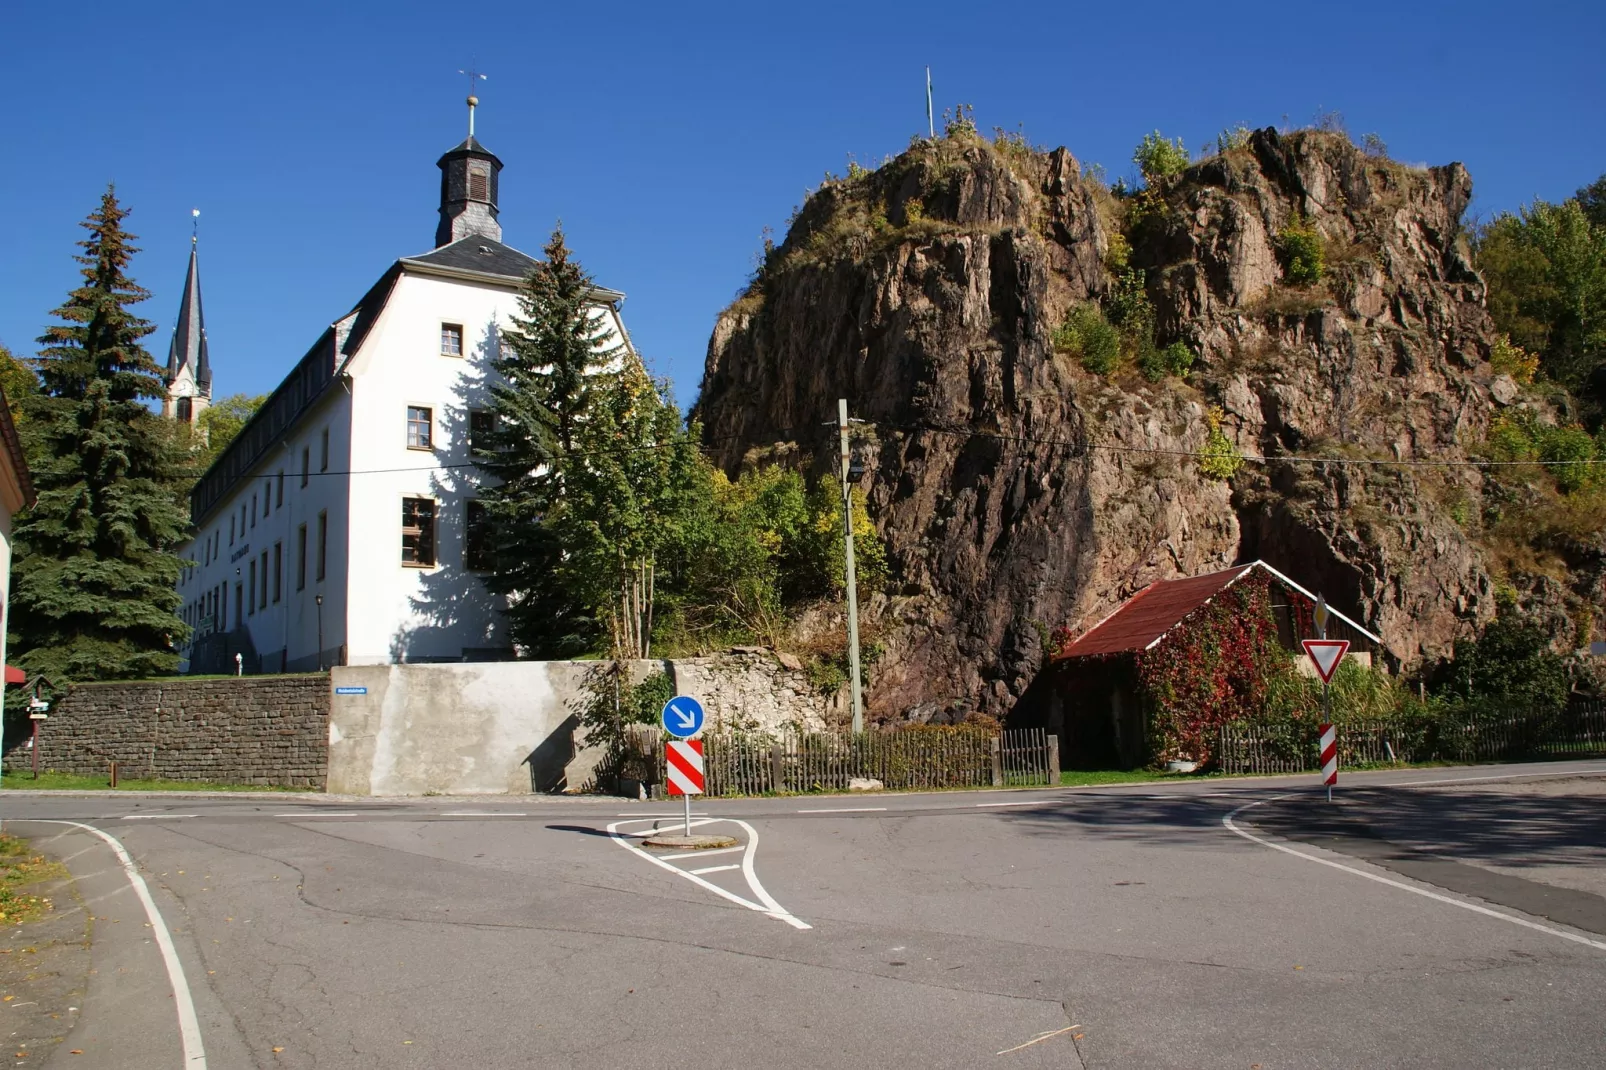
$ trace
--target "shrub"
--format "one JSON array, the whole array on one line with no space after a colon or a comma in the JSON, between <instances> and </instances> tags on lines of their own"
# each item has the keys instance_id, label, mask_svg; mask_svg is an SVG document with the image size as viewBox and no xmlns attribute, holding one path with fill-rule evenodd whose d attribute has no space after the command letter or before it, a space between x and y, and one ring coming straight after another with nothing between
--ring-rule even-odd
<instances>
[{"instance_id":1,"label":"shrub","mask_svg":"<svg viewBox=\"0 0 1606 1070\"><path fill-rule=\"evenodd\" d=\"M1362 150L1368 156L1377 159L1388 159L1388 149L1386 144L1379 134L1371 132L1362 136Z\"/></svg>"},{"instance_id":2,"label":"shrub","mask_svg":"<svg viewBox=\"0 0 1606 1070\"><path fill-rule=\"evenodd\" d=\"M1593 486L1602 479L1602 467L1606 462L1597 456L1597 444L1582 427L1574 425L1568 427L1544 428L1538 443L1540 459L1546 463L1559 489L1568 494Z\"/></svg>"},{"instance_id":3,"label":"shrub","mask_svg":"<svg viewBox=\"0 0 1606 1070\"><path fill-rule=\"evenodd\" d=\"M1538 370L1539 362L1538 354L1531 354L1520 346L1513 344L1508 335L1503 334L1497 340L1491 350L1491 364L1497 373L1509 375L1520 384L1531 384Z\"/></svg>"},{"instance_id":4,"label":"shrub","mask_svg":"<svg viewBox=\"0 0 1606 1070\"><path fill-rule=\"evenodd\" d=\"M1221 422L1224 416L1223 410L1214 406L1206 414L1208 429L1207 439L1199 460L1201 471L1211 478L1222 481L1230 480L1241 470L1246 462L1236 447L1221 429Z\"/></svg>"},{"instance_id":5,"label":"shrub","mask_svg":"<svg viewBox=\"0 0 1606 1070\"><path fill-rule=\"evenodd\" d=\"M1302 286L1312 285L1322 280L1325 271L1323 238L1318 230L1307 222L1291 222L1283 227L1279 235L1279 249L1282 258L1285 278L1291 285Z\"/></svg>"},{"instance_id":6,"label":"shrub","mask_svg":"<svg viewBox=\"0 0 1606 1070\"><path fill-rule=\"evenodd\" d=\"M1215 141L1215 151L1219 154L1224 154L1233 150L1247 147L1252 132L1245 125L1241 123L1234 127L1223 129Z\"/></svg>"},{"instance_id":7,"label":"shrub","mask_svg":"<svg viewBox=\"0 0 1606 1070\"><path fill-rule=\"evenodd\" d=\"M1181 138L1169 141L1157 130L1146 135L1134 151L1132 159L1138 167L1145 181L1151 184L1180 173L1189 165L1189 156Z\"/></svg>"},{"instance_id":8,"label":"shrub","mask_svg":"<svg viewBox=\"0 0 1606 1070\"><path fill-rule=\"evenodd\" d=\"M1187 374L1195 360L1195 356L1185 343L1178 341L1162 349L1157 349L1151 346L1145 349L1140 355L1138 363L1140 369L1146 378L1153 382L1157 382L1169 375L1182 377Z\"/></svg>"},{"instance_id":9,"label":"shrub","mask_svg":"<svg viewBox=\"0 0 1606 1070\"><path fill-rule=\"evenodd\" d=\"M1077 357L1085 369L1096 374L1107 375L1118 367L1121 351L1121 335L1105 318L1098 306L1091 304L1082 304L1071 308L1060 328L1055 331L1052 340L1056 349Z\"/></svg>"}]
</instances>

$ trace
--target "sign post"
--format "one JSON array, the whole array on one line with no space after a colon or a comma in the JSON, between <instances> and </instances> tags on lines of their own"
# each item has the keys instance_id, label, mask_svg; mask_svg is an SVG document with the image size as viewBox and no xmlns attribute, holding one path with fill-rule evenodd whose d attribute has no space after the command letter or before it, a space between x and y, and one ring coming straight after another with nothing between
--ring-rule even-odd
<instances>
[{"instance_id":1,"label":"sign post","mask_svg":"<svg viewBox=\"0 0 1606 1070\"><path fill-rule=\"evenodd\" d=\"M666 744L666 784L669 794L683 795L685 809L685 836L691 836L690 796L704 792L703 743L688 739L701 731L705 721L705 712L699 701L690 696L678 695L667 701L661 712L661 724L668 733L679 738Z\"/></svg>"},{"instance_id":2,"label":"sign post","mask_svg":"<svg viewBox=\"0 0 1606 1070\"><path fill-rule=\"evenodd\" d=\"M1332 787L1336 784L1337 766L1336 734L1331 709L1330 682L1349 647L1348 640L1327 640L1325 630L1330 615L1323 597L1319 595L1315 612L1315 622L1318 638L1302 640L1302 645L1321 679L1323 690L1324 720L1321 726L1320 760L1329 801L1332 796Z\"/></svg>"}]
</instances>

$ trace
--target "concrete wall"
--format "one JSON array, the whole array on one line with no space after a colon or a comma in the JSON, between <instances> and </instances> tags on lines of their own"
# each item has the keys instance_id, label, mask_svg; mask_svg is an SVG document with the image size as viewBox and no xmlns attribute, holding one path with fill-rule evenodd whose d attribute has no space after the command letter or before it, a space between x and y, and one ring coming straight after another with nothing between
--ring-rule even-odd
<instances>
[{"instance_id":1,"label":"concrete wall","mask_svg":"<svg viewBox=\"0 0 1606 1070\"><path fill-rule=\"evenodd\" d=\"M111 760L119 761L120 776L322 788L328 755L329 678L325 674L222 679L77 685L54 704L40 730L40 768L96 776L108 773ZM31 768L31 751L17 745L6 756L7 769Z\"/></svg>"},{"instance_id":2,"label":"concrete wall","mask_svg":"<svg viewBox=\"0 0 1606 1070\"><path fill-rule=\"evenodd\" d=\"M577 709L588 673L597 670L599 662L504 662L496 663L352 666L332 670L334 690L329 729L329 791L363 795L525 793L579 788L587 782L598 755L579 756ZM364 693L339 694L345 688L364 688Z\"/></svg>"}]
</instances>

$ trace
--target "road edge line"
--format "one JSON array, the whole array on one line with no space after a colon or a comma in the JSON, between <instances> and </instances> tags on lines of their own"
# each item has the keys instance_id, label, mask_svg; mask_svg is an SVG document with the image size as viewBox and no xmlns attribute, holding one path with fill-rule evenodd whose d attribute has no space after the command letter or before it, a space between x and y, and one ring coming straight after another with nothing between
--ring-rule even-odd
<instances>
[{"instance_id":1,"label":"road edge line","mask_svg":"<svg viewBox=\"0 0 1606 1070\"><path fill-rule=\"evenodd\" d=\"M1606 952L1606 942L1545 925L1470 902L1418 887L1338 862L1307 853L1253 834L1239 827L1233 820L1238 814L1253 807L1291 797L1301 793L1287 793L1246 804L1223 816L1222 823L1227 829L1244 838L1269 848L1309 861L1340 870L1382 884L1476 913L1542 932Z\"/></svg>"},{"instance_id":2,"label":"road edge line","mask_svg":"<svg viewBox=\"0 0 1606 1070\"><path fill-rule=\"evenodd\" d=\"M59 819L13 818L12 821L31 821L64 825L86 831L102 839L115 853L132 888L146 912L167 971L175 1002L181 1037L185 1070L206 1070L207 1064L200 1028L191 993L170 932L144 880L126 849L115 837L98 828L84 823Z\"/></svg>"}]
</instances>

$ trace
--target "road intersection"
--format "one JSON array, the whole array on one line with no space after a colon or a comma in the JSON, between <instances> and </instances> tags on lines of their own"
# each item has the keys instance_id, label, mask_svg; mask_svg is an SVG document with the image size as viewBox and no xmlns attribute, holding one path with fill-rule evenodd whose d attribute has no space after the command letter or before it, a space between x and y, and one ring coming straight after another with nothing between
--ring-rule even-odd
<instances>
[{"instance_id":1,"label":"road intersection","mask_svg":"<svg viewBox=\"0 0 1606 1070\"><path fill-rule=\"evenodd\" d=\"M678 807L595 798L351 799L311 796L0 795L6 826L67 857L95 923L94 959L123 971L92 975L84 1009L55 1058L72 1067L192 1068L159 941L112 846L77 822L112 836L133 858L190 989L207 1067L604 1067L669 1062L707 1067L1051 1067L1600 1066L1606 1059L1599 995L1606 987L1606 764L1595 762L1348 776L1331 811L1308 779L1207 781L1094 789L698 801L692 823L737 837L725 854L666 856L641 846L642 833L683 823Z\"/></svg>"}]
</instances>

